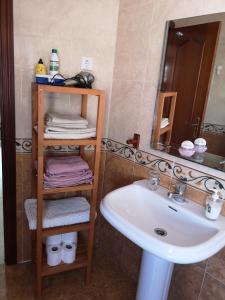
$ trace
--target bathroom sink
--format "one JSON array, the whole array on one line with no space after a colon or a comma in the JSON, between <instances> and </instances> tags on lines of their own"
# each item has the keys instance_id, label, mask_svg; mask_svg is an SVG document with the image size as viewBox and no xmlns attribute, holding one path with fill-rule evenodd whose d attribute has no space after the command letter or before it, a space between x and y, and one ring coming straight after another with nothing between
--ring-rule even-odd
<instances>
[{"instance_id":1,"label":"bathroom sink","mask_svg":"<svg viewBox=\"0 0 225 300\"><path fill-rule=\"evenodd\" d=\"M142 180L118 189L106 195L102 201L100 208L103 215L110 224L129 239L144 250L141 269L147 266L152 268L153 260L156 265L164 265L163 269L166 277L164 284L167 284L167 289L163 295L151 299L167 299L168 289L173 267L173 263L179 263L186 264L198 262L207 258L213 255L225 246L225 217L220 216L217 221L211 221L206 219L203 207L189 200L183 206L176 203L167 197L168 190L160 186L156 191L149 190L147 180ZM143 296L146 291L142 293L139 280L139 291L136 299L150 299ZM141 270L140 278L146 276L146 270ZM148 274L147 284L149 287L149 280L150 274ZM158 272L162 276L162 270ZM157 285L155 282L152 286ZM152 290L150 292L152 297Z\"/></svg>"}]
</instances>

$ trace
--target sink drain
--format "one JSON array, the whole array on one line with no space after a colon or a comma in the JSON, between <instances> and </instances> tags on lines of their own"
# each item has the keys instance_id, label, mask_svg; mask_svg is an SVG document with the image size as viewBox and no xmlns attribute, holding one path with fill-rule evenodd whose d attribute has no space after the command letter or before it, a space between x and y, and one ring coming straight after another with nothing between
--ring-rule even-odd
<instances>
[{"instance_id":1,"label":"sink drain","mask_svg":"<svg viewBox=\"0 0 225 300\"><path fill-rule=\"evenodd\" d=\"M154 231L157 235L163 236L167 236L167 231L165 229L159 228L155 228Z\"/></svg>"}]
</instances>

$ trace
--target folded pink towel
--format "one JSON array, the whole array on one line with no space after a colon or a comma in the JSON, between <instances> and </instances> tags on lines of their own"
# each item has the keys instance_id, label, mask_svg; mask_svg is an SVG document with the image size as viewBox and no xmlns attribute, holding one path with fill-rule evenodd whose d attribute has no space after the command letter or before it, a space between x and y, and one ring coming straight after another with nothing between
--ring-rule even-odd
<instances>
[{"instance_id":1,"label":"folded pink towel","mask_svg":"<svg viewBox=\"0 0 225 300\"><path fill-rule=\"evenodd\" d=\"M89 170L89 167L87 163L79 156L67 156L65 157L55 157L47 158L45 162L45 171L46 175L56 175L64 173L73 173L82 172L85 170Z\"/></svg>"},{"instance_id":2,"label":"folded pink towel","mask_svg":"<svg viewBox=\"0 0 225 300\"><path fill-rule=\"evenodd\" d=\"M65 174L61 176L60 175L54 176L47 176L45 173L44 176L44 187L47 188L65 187L69 186L73 186L81 184L91 184L93 179L92 171L90 169L82 174L78 174L74 173L74 174L65 175Z\"/></svg>"}]
</instances>

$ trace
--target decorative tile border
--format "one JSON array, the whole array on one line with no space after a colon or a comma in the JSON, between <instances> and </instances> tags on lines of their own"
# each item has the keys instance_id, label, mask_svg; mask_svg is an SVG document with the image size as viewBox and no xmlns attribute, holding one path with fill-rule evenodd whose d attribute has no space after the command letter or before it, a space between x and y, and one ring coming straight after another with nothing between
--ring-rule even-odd
<instances>
[{"instance_id":1,"label":"decorative tile border","mask_svg":"<svg viewBox=\"0 0 225 300\"><path fill-rule=\"evenodd\" d=\"M172 176L173 162L168 160L168 161L162 158L140 150L136 150L135 155L135 163L142 165L146 167L156 169L162 173L166 174L164 175Z\"/></svg>"},{"instance_id":2,"label":"decorative tile border","mask_svg":"<svg viewBox=\"0 0 225 300\"><path fill-rule=\"evenodd\" d=\"M204 191L209 191L216 185L222 194L225 199L225 182L223 180L195 170L190 168L174 162L151 154L140 150L135 150L127 145L108 139L107 138L107 142L104 142L106 146L106 150L115 153L115 154L124 158L129 159L138 164L151 168L156 168L162 173L167 175L171 175L174 179L181 180L186 180L187 184Z\"/></svg>"},{"instance_id":3,"label":"decorative tile border","mask_svg":"<svg viewBox=\"0 0 225 300\"><path fill-rule=\"evenodd\" d=\"M102 144L105 151L109 151L114 153L122 157L131 161L134 161L135 157L135 152L137 151L133 148L128 146L128 145L117 142L113 140L104 138L103 140L102 138Z\"/></svg>"},{"instance_id":4,"label":"decorative tile border","mask_svg":"<svg viewBox=\"0 0 225 300\"><path fill-rule=\"evenodd\" d=\"M203 126L203 130L204 132L208 132L216 134L225 134L225 125L221 125L210 123L204 123Z\"/></svg>"},{"instance_id":5,"label":"decorative tile border","mask_svg":"<svg viewBox=\"0 0 225 300\"><path fill-rule=\"evenodd\" d=\"M103 137L101 150L111 152L123 158L133 162L139 165L142 165L149 168L153 168L168 176L170 176L178 180L184 180L190 185L201 190L205 191L209 191L216 185L223 195L225 199L225 181L223 180L198 171L183 165L175 163L174 162L151 154L140 150L137 150L125 144L109 139ZM31 153L32 142L31 139L16 139L16 151L19 153ZM79 151L79 146L54 146L48 148L48 151L59 152L74 152ZM84 148L87 150L93 151L93 146L88 146Z\"/></svg>"},{"instance_id":6,"label":"decorative tile border","mask_svg":"<svg viewBox=\"0 0 225 300\"><path fill-rule=\"evenodd\" d=\"M32 140L28 138L18 138L15 143L16 145L16 152L19 153L31 153L32 145Z\"/></svg>"}]
</instances>

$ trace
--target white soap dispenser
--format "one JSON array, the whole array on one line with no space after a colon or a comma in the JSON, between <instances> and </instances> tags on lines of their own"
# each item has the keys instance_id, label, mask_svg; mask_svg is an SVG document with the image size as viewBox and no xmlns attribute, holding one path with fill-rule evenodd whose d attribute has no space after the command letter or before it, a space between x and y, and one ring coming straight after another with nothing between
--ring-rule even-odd
<instances>
[{"instance_id":1,"label":"white soap dispenser","mask_svg":"<svg viewBox=\"0 0 225 300\"><path fill-rule=\"evenodd\" d=\"M210 196L207 196L206 201L206 207L205 209L206 217L211 220L216 220L219 216L220 213L222 209L223 203L223 201L219 196L218 192L216 188L213 188L212 193Z\"/></svg>"}]
</instances>

